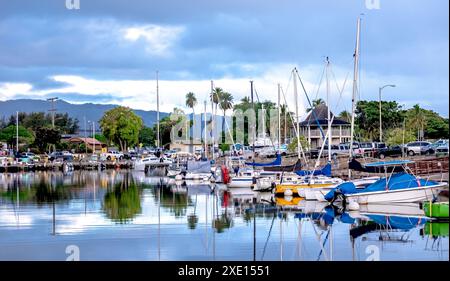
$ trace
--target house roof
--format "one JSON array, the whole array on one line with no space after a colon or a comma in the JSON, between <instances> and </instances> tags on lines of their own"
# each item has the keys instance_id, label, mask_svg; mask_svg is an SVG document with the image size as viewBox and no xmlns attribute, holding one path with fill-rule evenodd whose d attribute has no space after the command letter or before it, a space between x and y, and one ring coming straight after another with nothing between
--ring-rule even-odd
<instances>
[{"instance_id":1,"label":"house roof","mask_svg":"<svg viewBox=\"0 0 450 281\"><path fill-rule=\"evenodd\" d=\"M74 137L73 137L68 140L69 142L78 143L83 142L89 145L102 145L104 144L96 139L92 138Z\"/></svg>"},{"instance_id":2,"label":"house roof","mask_svg":"<svg viewBox=\"0 0 450 281\"><path fill-rule=\"evenodd\" d=\"M316 106L313 110L308 113L306 117L303 121L298 124L301 126L308 126L308 125L312 126L316 125L316 127L318 122L321 125L327 125L328 123L328 109L327 105L323 104L318 104L320 105ZM340 118L336 117L335 116L332 125L350 125L350 123ZM334 114L330 111L330 117L333 118Z\"/></svg>"}]
</instances>

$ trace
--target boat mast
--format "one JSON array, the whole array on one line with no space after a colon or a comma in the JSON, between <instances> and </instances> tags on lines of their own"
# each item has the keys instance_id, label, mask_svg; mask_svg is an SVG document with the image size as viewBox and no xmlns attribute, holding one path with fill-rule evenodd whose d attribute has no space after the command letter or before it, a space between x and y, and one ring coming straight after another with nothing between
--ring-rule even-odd
<instances>
[{"instance_id":1,"label":"boat mast","mask_svg":"<svg viewBox=\"0 0 450 281\"><path fill-rule=\"evenodd\" d=\"M297 70L298 69L294 68L293 73L293 79L294 95L295 101L296 117L296 121L297 141L297 145L298 159L302 158L301 157L300 152L301 154L300 147L300 140L299 121L298 104L298 100L297 83L295 74Z\"/></svg>"},{"instance_id":2,"label":"boat mast","mask_svg":"<svg viewBox=\"0 0 450 281\"><path fill-rule=\"evenodd\" d=\"M267 145L266 144L266 141L265 136L266 138L265 124L266 126L265 121L265 113L264 104L261 104L262 114L262 132L263 146Z\"/></svg>"},{"instance_id":3,"label":"boat mast","mask_svg":"<svg viewBox=\"0 0 450 281\"><path fill-rule=\"evenodd\" d=\"M207 157L207 126L207 112L206 110L207 106L207 102L205 99L204 104L204 155L207 160Z\"/></svg>"},{"instance_id":4,"label":"boat mast","mask_svg":"<svg viewBox=\"0 0 450 281\"><path fill-rule=\"evenodd\" d=\"M157 147L159 150L160 146L160 121L159 104L159 72L157 69L156 74L156 83L157 101Z\"/></svg>"},{"instance_id":5,"label":"boat mast","mask_svg":"<svg viewBox=\"0 0 450 281\"><path fill-rule=\"evenodd\" d=\"M280 85L278 82L278 151L279 155L281 151L281 117L280 100Z\"/></svg>"},{"instance_id":6,"label":"boat mast","mask_svg":"<svg viewBox=\"0 0 450 281\"><path fill-rule=\"evenodd\" d=\"M212 135L211 133L212 147L212 151L211 153L213 161L215 157L215 140L214 133L215 135L214 128L215 121L214 102L214 84L212 79L211 81L211 109L212 107L211 127Z\"/></svg>"},{"instance_id":7,"label":"boat mast","mask_svg":"<svg viewBox=\"0 0 450 281\"><path fill-rule=\"evenodd\" d=\"M328 131L328 137L327 141L328 145L328 160L331 164L331 153L332 135L331 120L330 103L330 99L329 95L330 89L329 78L328 74L329 70L329 66L330 62L328 56L326 59L326 83L327 101L327 105Z\"/></svg>"},{"instance_id":8,"label":"boat mast","mask_svg":"<svg viewBox=\"0 0 450 281\"><path fill-rule=\"evenodd\" d=\"M351 123L351 134L349 150L349 160L351 160L353 156L353 141L354 133L355 111L355 104L356 100L358 75L359 58L360 38L361 18L358 18L357 25L357 34L355 51L354 56L354 77L353 81L352 102ZM348 170L349 179L351 179L351 169Z\"/></svg>"},{"instance_id":9,"label":"boat mast","mask_svg":"<svg viewBox=\"0 0 450 281\"><path fill-rule=\"evenodd\" d=\"M254 128L253 133L253 140L252 147L253 157L252 155L253 163L255 160L255 147L256 135L256 131ZM255 110L254 104L253 91L253 81L250 81L251 91L251 102L253 110L254 112ZM256 112L255 113L256 115ZM250 129L250 126L249 127Z\"/></svg>"}]
</instances>

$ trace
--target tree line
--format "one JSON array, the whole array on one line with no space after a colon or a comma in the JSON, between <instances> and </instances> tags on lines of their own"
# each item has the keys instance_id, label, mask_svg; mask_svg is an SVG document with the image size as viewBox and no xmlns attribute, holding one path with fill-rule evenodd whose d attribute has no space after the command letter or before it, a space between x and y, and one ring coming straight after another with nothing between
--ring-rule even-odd
<instances>
[{"instance_id":1,"label":"tree line","mask_svg":"<svg viewBox=\"0 0 450 281\"><path fill-rule=\"evenodd\" d=\"M62 134L75 134L79 129L79 121L75 118L69 117L68 113L56 113L54 116L54 127L52 121L52 115L41 112L33 112L31 113L19 112L17 116L12 114L7 120L4 116L0 121L0 141L6 142L11 147L15 147L17 135L20 146L20 150L24 151L29 149L37 153L43 153L49 150L52 145L62 149L60 140ZM16 123L18 120L18 135L17 132Z\"/></svg>"},{"instance_id":2,"label":"tree line","mask_svg":"<svg viewBox=\"0 0 450 281\"><path fill-rule=\"evenodd\" d=\"M449 138L449 120L431 110L423 109L418 104L409 109L405 109L394 101L382 101L382 115L383 141L389 144L398 144L415 140ZM23 150L30 148L36 152L41 153L48 151L51 146L61 149L73 148L61 141L61 134L76 134L79 128L77 119L69 117L67 113L55 113L54 128L52 124L52 115L41 112L25 113L21 112L18 116L19 126L19 141ZM119 106L106 112L99 121L102 134L95 135L96 139L110 146L117 146L123 151L136 146L156 146L156 123L151 127L146 127L141 117L135 114L130 107ZM222 112L222 117L225 121L227 111L234 109L245 111L253 107L256 114L256 124L249 124L245 117L244 122L244 132L235 129L235 116L229 125L234 139L244 139L244 144L248 145L249 135L249 126L258 126L261 118L257 118L261 108L266 109L266 123L267 133L269 133L270 123L270 110L278 108L275 103L268 101L257 101L252 104L248 96L243 98L235 104L233 95L216 86L210 94L210 101L213 105L213 110L215 117L219 108ZM358 101L355 112L355 139L362 141L379 141L379 101ZM160 143L167 148L171 142L171 135L172 129L181 119L185 114L182 109L175 108L171 116L160 119ZM16 115L0 119L0 140L5 142L14 148L16 140ZM286 105L280 105L281 135L282 142L286 142L284 135L289 137L294 126L291 117L293 113L289 111ZM188 124L193 125L194 109L198 102L194 92L188 92L185 98L185 105L193 111ZM337 117L350 123L351 115L348 111L342 111ZM315 107L325 102L321 99L317 99L312 102L312 107L307 109L308 113ZM225 122L222 121L222 141L225 137ZM85 148L78 147L74 148L83 153ZM221 148L226 151L229 145L223 144ZM207 126L212 121L208 119Z\"/></svg>"}]
</instances>

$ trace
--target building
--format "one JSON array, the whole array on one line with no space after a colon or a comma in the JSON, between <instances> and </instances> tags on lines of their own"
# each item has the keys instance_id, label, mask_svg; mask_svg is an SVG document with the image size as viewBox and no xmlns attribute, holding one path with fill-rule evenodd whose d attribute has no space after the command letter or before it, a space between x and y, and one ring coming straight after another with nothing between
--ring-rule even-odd
<instances>
[{"instance_id":1,"label":"building","mask_svg":"<svg viewBox=\"0 0 450 281\"><path fill-rule=\"evenodd\" d=\"M194 153L197 151L202 151L203 149L203 145L201 141L197 139L197 140L194 139L191 144L191 140L180 140L172 141L172 143L170 145L170 149L176 150L184 152Z\"/></svg>"},{"instance_id":2,"label":"building","mask_svg":"<svg viewBox=\"0 0 450 281\"><path fill-rule=\"evenodd\" d=\"M305 120L299 123L300 135L303 135L307 140L310 145L310 148L316 148L322 146L323 140L327 133L328 127L328 107L324 104L320 104L307 114ZM349 142L351 135L351 124L348 122L337 117L334 117L333 123L331 125L331 144L338 144L344 142ZM330 112L331 119L333 119L334 114Z\"/></svg>"},{"instance_id":3,"label":"building","mask_svg":"<svg viewBox=\"0 0 450 281\"><path fill-rule=\"evenodd\" d=\"M95 146L95 152L99 152L98 153L102 152L102 148L108 147L104 144L96 139L92 138L76 137L71 137L66 141L72 144L76 144L78 145L82 143L84 143L87 147L89 149L92 151Z\"/></svg>"}]
</instances>

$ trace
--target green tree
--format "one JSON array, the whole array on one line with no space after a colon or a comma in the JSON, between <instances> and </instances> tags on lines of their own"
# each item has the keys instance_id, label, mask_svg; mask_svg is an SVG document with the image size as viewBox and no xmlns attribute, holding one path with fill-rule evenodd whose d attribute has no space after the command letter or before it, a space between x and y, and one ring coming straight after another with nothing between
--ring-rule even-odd
<instances>
[{"instance_id":1,"label":"green tree","mask_svg":"<svg viewBox=\"0 0 450 281\"><path fill-rule=\"evenodd\" d=\"M147 127L144 126L140 132L139 135L139 143L143 145L144 146L154 146L155 144L156 136L155 132L153 128Z\"/></svg>"},{"instance_id":2,"label":"green tree","mask_svg":"<svg viewBox=\"0 0 450 281\"><path fill-rule=\"evenodd\" d=\"M312 101L312 107L307 108L306 112L308 112L313 111L311 110L319 105L324 104L325 104L325 101L323 99L319 98Z\"/></svg>"},{"instance_id":3,"label":"green tree","mask_svg":"<svg viewBox=\"0 0 450 281\"><path fill-rule=\"evenodd\" d=\"M414 133L407 129L399 128L395 128L387 131L387 136L386 143L389 145L401 145L401 144L410 142L415 140L415 138Z\"/></svg>"},{"instance_id":4,"label":"green tree","mask_svg":"<svg viewBox=\"0 0 450 281\"><path fill-rule=\"evenodd\" d=\"M407 115L408 125L412 128L416 130L417 134L417 139L419 140L423 134L424 129L427 124L427 119L423 109L422 110L418 104L416 104L411 109L407 111Z\"/></svg>"},{"instance_id":5,"label":"green tree","mask_svg":"<svg viewBox=\"0 0 450 281\"><path fill-rule=\"evenodd\" d=\"M343 120L349 123L351 122L351 113L345 110L343 111L340 113L339 113L338 117Z\"/></svg>"},{"instance_id":6,"label":"green tree","mask_svg":"<svg viewBox=\"0 0 450 281\"><path fill-rule=\"evenodd\" d=\"M108 139L102 134L95 134L95 137L94 138L99 141L103 143L107 143L108 141Z\"/></svg>"},{"instance_id":7,"label":"green tree","mask_svg":"<svg viewBox=\"0 0 450 281\"><path fill-rule=\"evenodd\" d=\"M195 105L197 104L197 100L194 93L192 92L190 92L186 94L186 106L192 109L192 117L191 119L189 128L190 128L189 132L193 132L193 126L195 115ZM193 149L193 135L194 134L190 133L190 137L191 149Z\"/></svg>"},{"instance_id":8,"label":"green tree","mask_svg":"<svg viewBox=\"0 0 450 281\"><path fill-rule=\"evenodd\" d=\"M131 109L127 107L120 106L105 112L103 116L100 121L100 126L102 130L104 136L108 139L110 143L118 144L122 151L127 151L128 147L132 146L138 143L139 133L143 126L143 122L141 118L134 113Z\"/></svg>"},{"instance_id":9,"label":"green tree","mask_svg":"<svg viewBox=\"0 0 450 281\"><path fill-rule=\"evenodd\" d=\"M300 136L299 139L300 139L300 143L304 151L305 150L309 150L309 144L305 136ZM297 139L293 139L289 145L288 146L288 151L293 152L297 152L297 146L298 142Z\"/></svg>"},{"instance_id":10,"label":"green tree","mask_svg":"<svg viewBox=\"0 0 450 281\"><path fill-rule=\"evenodd\" d=\"M379 118L379 101L358 101L355 112L356 135L360 135L363 139L368 140L372 140L379 139L379 129L380 125ZM397 102L393 101L382 101L382 124L383 128L391 128L400 127L404 118L404 114L400 106Z\"/></svg>"},{"instance_id":11,"label":"green tree","mask_svg":"<svg viewBox=\"0 0 450 281\"><path fill-rule=\"evenodd\" d=\"M219 105L223 112L222 131L223 132L225 132L225 125L226 111L233 108L233 97L230 93L226 92L222 92L219 97L220 99ZM223 143L225 141L224 138L222 139Z\"/></svg>"},{"instance_id":12,"label":"green tree","mask_svg":"<svg viewBox=\"0 0 450 281\"><path fill-rule=\"evenodd\" d=\"M54 129L49 127L41 127L36 129L35 133L36 137L34 141L34 145L38 148L40 152L43 152L50 148L50 146L55 145L59 143L61 139L61 135L58 129Z\"/></svg>"},{"instance_id":13,"label":"green tree","mask_svg":"<svg viewBox=\"0 0 450 281\"><path fill-rule=\"evenodd\" d=\"M16 126L14 125L9 125L9 126L5 128L0 131L0 139L1 141L5 141L8 145L12 146L16 144ZM34 137L33 133L29 130L22 126L18 126L18 132L19 144L30 144L34 141Z\"/></svg>"}]
</instances>

